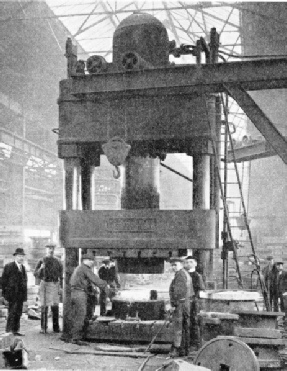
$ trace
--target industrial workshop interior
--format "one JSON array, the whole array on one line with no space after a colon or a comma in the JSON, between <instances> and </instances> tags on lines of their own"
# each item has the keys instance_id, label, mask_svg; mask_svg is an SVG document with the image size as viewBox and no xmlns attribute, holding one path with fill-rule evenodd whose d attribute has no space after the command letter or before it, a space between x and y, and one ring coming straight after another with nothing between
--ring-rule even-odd
<instances>
[{"instance_id":1,"label":"industrial workshop interior","mask_svg":"<svg viewBox=\"0 0 287 371\"><path fill-rule=\"evenodd\" d=\"M248 371L287 370L287 89L287 2L232 2L140 0L0 0L0 60L0 99L0 369L142 371Z\"/></svg>"}]
</instances>

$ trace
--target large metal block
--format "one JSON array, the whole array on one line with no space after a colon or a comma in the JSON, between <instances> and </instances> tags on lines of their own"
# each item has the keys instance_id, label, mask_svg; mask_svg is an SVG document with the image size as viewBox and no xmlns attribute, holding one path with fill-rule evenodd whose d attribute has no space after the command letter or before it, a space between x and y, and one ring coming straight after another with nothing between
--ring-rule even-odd
<instances>
[{"instance_id":1,"label":"large metal block","mask_svg":"<svg viewBox=\"0 0 287 371\"><path fill-rule=\"evenodd\" d=\"M164 300L150 300L132 301L116 299L113 299L112 304L112 312L114 316L118 319L126 319L128 315L128 317L139 317L142 321L151 320L163 320L165 316L165 304Z\"/></svg>"},{"instance_id":2,"label":"large metal block","mask_svg":"<svg viewBox=\"0 0 287 371\"><path fill-rule=\"evenodd\" d=\"M171 343L172 339L173 329L172 324L167 323L164 327L164 320L156 321L126 321L116 320L116 321L105 323L98 321L93 322L88 328L87 339L102 340L118 341L139 342L150 342L157 333L156 343Z\"/></svg>"},{"instance_id":3,"label":"large metal block","mask_svg":"<svg viewBox=\"0 0 287 371\"><path fill-rule=\"evenodd\" d=\"M60 216L61 220L60 237L64 248L86 248L96 250L101 253L106 252L114 254L119 257L137 257L140 255L141 258L155 256L167 257L177 255L180 250L188 249L214 249L215 245L215 210L167 210L143 209L141 210L99 211L61 211Z\"/></svg>"},{"instance_id":4,"label":"large metal block","mask_svg":"<svg viewBox=\"0 0 287 371\"><path fill-rule=\"evenodd\" d=\"M233 311L239 315L239 324L241 327L248 328L258 328L277 329L278 327L278 317L283 317L285 313L281 312L269 312L261 311L263 312L244 310Z\"/></svg>"},{"instance_id":5,"label":"large metal block","mask_svg":"<svg viewBox=\"0 0 287 371\"><path fill-rule=\"evenodd\" d=\"M189 138L210 136L210 132L206 112L206 108L204 96L197 97L179 96L140 97L135 95L131 98L123 99L120 92L118 98L113 100L99 99L92 101L88 99L74 100L70 100L70 95L63 96L59 103L60 114L59 123L59 139L67 143L75 141L78 143L89 142L106 142L110 137L119 136L125 138L126 142L151 140L182 139L188 140ZM81 84L81 81L75 80L74 84ZM86 79L92 78L87 75Z\"/></svg>"}]
</instances>

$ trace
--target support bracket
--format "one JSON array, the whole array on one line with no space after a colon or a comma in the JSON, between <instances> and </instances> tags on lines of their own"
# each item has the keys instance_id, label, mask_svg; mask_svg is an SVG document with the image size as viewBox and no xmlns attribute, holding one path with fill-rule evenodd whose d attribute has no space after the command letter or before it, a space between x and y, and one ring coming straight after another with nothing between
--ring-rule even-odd
<instances>
[{"instance_id":1,"label":"support bracket","mask_svg":"<svg viewBox=\"0 0 287 371\"><path fill-rule=\"evenodd\" d=\"M287 164L287 142L283 135L282 135L271 121L265 114L252 98L243 87L239 85L236 87L230 84L224 84L224 86L229 95L236 101L246 114L255 126L257 128L277 154L278 154L285 164Z\"/></svg>"}]
</instances>

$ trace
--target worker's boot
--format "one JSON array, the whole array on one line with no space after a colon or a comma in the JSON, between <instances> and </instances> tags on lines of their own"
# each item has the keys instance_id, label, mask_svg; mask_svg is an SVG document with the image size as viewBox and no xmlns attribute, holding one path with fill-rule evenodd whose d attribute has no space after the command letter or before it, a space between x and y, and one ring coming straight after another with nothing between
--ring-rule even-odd
<instances>
[{"instance_id":1,"label":"worker's boot","mask_svg":"<svg viewBox=\"0 0 287 371\"><path fill-rule=\"evenodd\" d=\"M101 292L100 297L100 314L101 316L105 316L106 314L106 301L107 297L105 293L103 292Z\"/></svg>"},{"instance_id":2,"label":"worker's boot","mask_svg":"<svg viewBox=\"0 0 287 371\"><path fill-rule=\"evenodd\" d=\"M53 305L55 306L51 306L52 315L53 327L53 331L57 333L61 332L60 331L59 324L59 306L57 305Z\"/></svg>"},{"instance_id":3,"label":"worker's boot","mask_svg":"<svg viewBox=\"0 0 287 371\"><path fill-rule=\"evenodd\" d=\"M39 332L44 333L46 333L48 325L48 307L46 306L41 306L41 331Z\"/></svg>"}]
</instances>

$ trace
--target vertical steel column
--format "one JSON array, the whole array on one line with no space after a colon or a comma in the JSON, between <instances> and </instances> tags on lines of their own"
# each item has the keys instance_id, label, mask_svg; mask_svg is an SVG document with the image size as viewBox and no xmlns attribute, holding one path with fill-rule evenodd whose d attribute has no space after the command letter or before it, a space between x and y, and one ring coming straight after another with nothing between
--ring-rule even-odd
<instances>
[{"instance_id":1,"label":"vertical steel column","mask_svg":"<svg viewBox=\"0 0 287 371\"><path fill-rule=\"evenodd\" d=\"M90 164L90 162L83 160L81 164L81 169L82 191L81 197L82 201L82 209L85 210L91 210L93 209L93 205L94 195L92 189L93 191L93 181L95 168L94 166Z\"/></svg>"},{"instance_id":2,"label":"vertical steel column","mask_svg":"<svg viewBox=\"0 0 287 371\"><path fill-rule=\"evenodd\" d=\"M218 221L219 199L219 184L216 178L216 167L219 166L219 160L214 154L213 156L209 155L209 149L206 147L205 152L199 153L195 153L193 156L193 209L204 209L202 210L215 209L217 212L217 219ZM221 119L219 115L220 113L220 107L216 101L216 96L210 96L207 101L208 113L208 118L210 125L210 137L217 147L220 146L220 131ZM211 280L213 276L213 250L196 250L195 254L198 260L198 267L205 279ZM218 238L218 231L217 233L217 240Z\"/></svg>"},{"instance_id":3,"label":"vertical steel column","mask_svg":"<svg viewBox=\"0 0 287 371\"><path fill-rule=\"evenodd\" d=\"M221 109L220 98L216 96L215 101L215 125L214 140L216 147L216 152L211 157L210 162L211 160L210 169L210 208L216 211L216 231L215 242L216 240L215 248L219 249L219 241L220 237L219 230L219 221L220 199L220 186L217 171L220 171L221 163L221 156L220 158L221 150ZM214 253L212 249L210 252L210 259L212 262L212 270L213 268L213 257Z\"/></svg>"},{"instance_id":4,"label":"vertical steel column","mask_svg":"<svg viewBox=\"0 0 287 371\"><path fill-rule=\"evenodd\" d=\"M78 249L72 248L65 248L64 267L64 277L63 320L63 338L70 338L70 333L71 323L73 320L71 316L71 291L69 283L73 271L78 264L79 260L79 253ZM68 158L64 160L65 180L65 210L74 210L78 208L80 204L79 196L80 184L80 162L78 158Z\"/></svg>"},{"instance_id":5,"label":"vertical steel column","mask_svg":"<svg viewBox=\"0 0 287 371\"><path fill-rule=\"evenodd\" d=\"M193 156L193 209L201 209L205 210L210 209L210 155L197 154ZM204 281L208 275L208 267L210 264L210 254L208 250L196 250L195 255L198 261L198 268L199 272L203 275Z\"/></svg>"},{"instance_id":6,"label":"vertical steel column","mask_svg":"<svg viewBox=\"0 0 287 371\"><path fill-rule=\"evenodd\" d=\"M193 209L201 209L205 210L210 209L210 155L196 154L193 158Z\"/></svg>"},{"instance_id":7,"label":"vertical steel column","mask_svg":"<svg viewBox=\"0 0 287 371\"><path fill-rule=\"evenodd\" d=\"M121 201L122 205L122 209L145 209L152 208L159 209L159 178L160 160L156 158L133 156L127 157L125 168L125 176L123 180L122 196Z\"/></svg>"},{"instance_id":8,"label":"vertical steel column","mask_svg":"<svg viewBox=\"0 0 287 371\"><path fill-rule=\"evenodd\" d=\"M215 132L216 152L218 152L211 157L211 164L210 187L210 208L216 210L216 244L215 248L219 248L219 220L220 198L220 186L218 176L217 174L218 168L220 172L221 162L221 109L220 98L216 96L215 107L215 111L216 119L215 126Z\"/></svg>"},{"instance_id":9,"label":"vertical steel column","mask_svg":"<svg viewBox=\"0 0 287 371\"><path fill-rule=\"evenodd\" d=\"M152 158L148 156L144 157L131 155L127 159L123 170L122 185L121 208L128 210L153 209L159 209L159 183L160 161L158 158ZM146 270L149 265L148 259L155 258L152 255L142 258L139 250L138 255L133 257L124 257L118 260L118 267L121 272L128 272L130 264L136 264L138 273L146 273ZM163 259L158 259L156 263L153 259L152 266L155 272L160 273L163 269ZM136 251L131 252L136 254Z\"/></svg>"},{"instance_id":10,"label":"vertical steel column","mask_svg":"<svg viewBox=\"0 0 287 371\"><path fill-rule=\"evenodd\" d=\"M223 276L223 287L224 289L228 289L229 268L229 253L227 248L226 247L227 241L229 240L228 235L229 235L228 230L228 224L227 226L229 216L227 215L228 211L229 210L224 210L223 222L222 241L223 241L222 256L223 272L222 270ZM226 201L227 197L228 187L228 165L227 161L228 153L228 130L227 125L229 125L228 122L225 122L224 133L224 171L223 196ZM228 101L226 104L227 104L228 107Z\"/></svg>"}]
</instances>

